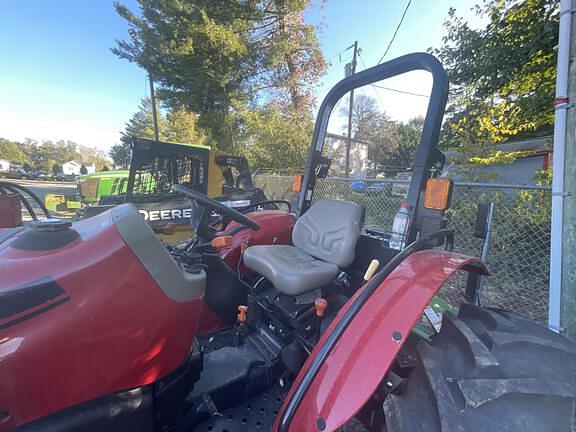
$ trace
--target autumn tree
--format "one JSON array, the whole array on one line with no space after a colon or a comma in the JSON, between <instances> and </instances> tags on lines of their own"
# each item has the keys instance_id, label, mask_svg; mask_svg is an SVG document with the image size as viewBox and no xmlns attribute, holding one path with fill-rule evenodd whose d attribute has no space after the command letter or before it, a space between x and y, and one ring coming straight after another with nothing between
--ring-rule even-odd
<instances>
[{"instance_id":1,"label":"autumn tree","mask_svg":"<svg viewBox=\"0 0 576 432\"><path fill-rule=\"evenodd\" d=\"M442 47L433 51L440 58L448 72L451 84L450 99L441 143L446 147L461 147L477 149L507 140L513 137L526 137L551 133L554 114L551 102L554 96L558 23L558 0L485 0L477 9L477 13L488 21L486 28L474 29L452 9L445 24L447 32Z\"/></svg>"},{"instance_id":2,"label":"autumn tree","mask_svg":"<svg viewBox=\"0 0 576 432\"><path fill-rule=\"evenodd\" d=\"M278 108L288 117L309 120L312 98L310 89L325 70L325 63L319 48L314 27L304 23L302 15L310 0L285 0L233 2L216 2L208 0L196 0L185 2L174 0L138 0L140 10L137 14L120 4L116 4L117 11L137 31L135 40L119 41L113 51L119 57L135 62L149 72L159 85L159 95L168 107L181 107L198 114L198 126L206 131L217 147L233 150L236 139L244 135L244 108L264 109L262 116Z\"/></svg>"}]
</instances>

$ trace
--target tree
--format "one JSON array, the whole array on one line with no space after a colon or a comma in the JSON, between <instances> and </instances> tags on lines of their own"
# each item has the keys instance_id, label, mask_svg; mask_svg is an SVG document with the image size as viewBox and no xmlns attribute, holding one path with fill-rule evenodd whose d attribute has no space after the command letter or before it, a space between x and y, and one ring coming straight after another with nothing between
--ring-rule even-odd
<instances>
[{"instance_id":1,"label":"tree","mask_svg":"<svg viewBox=\"0 0 576 432\"><path fill-rule=\"evenodd\" d=\"M95 165L96 171L100 171L109 161L105 152L95 147L90 147L79 145L78 148L78 153L80 161L91 163Z\"/></svg>"},{"instance_id":2,"label":"tree","mask_svg":"<svg viewBox=\"0 0 576 432\"><path fill-rule=\"evenodd\" d=\"M130 163L131 157L131 151L130 146L128 142L123 142L123 143L112 146L109 152L109 155L112 159L115 166L121 167L127 169Z\"/></svg>"},{"instance_id":3,"label":"tree","mask_svg":"<svg viewBox=\"0 0 576 432\"><path fill-rule=\"evenodd\" d=\"M155 139L154 125L153 122L152 107L150 97L142 99L137 112L129 119L125 126L125 129L121 133L124 142L128 142L134 137L140 138ZM165 122L162 115L158 115L158 122L159 140L165 140Z\"/></svg>"},{"instance_id":4,"label":"tree","mask_svg":"<svg viewBox=\"0 0 576 432\"><path fill-rule=\"evenodd\" d=\"M447 118L442 137L442 144L446 147L470 147L476 149L506 140L513 137L541 135L551 131L553 124L553 108L551 102L554 96L556 65L556 49L558 26L558 0L485 0L481 6L477 6L477 13L489 20L484 29L473 29L452 10L445 24L447 31L443 46L432 51L438 55L446 68L451 82L450 103L447 110Z\"/></svg>"},{"instance_id":5,"label":"tree","mask_svg":"<svg viewBox=\"0 0 576 432\"><path fill-rule=\"evenodd\" d=\"M25 162L26 156L19 146L19 144L15 142L10 141L0 137L0 159L8 160L8 161L19 164Z\"/></svg>"},{"instance_id":6,"label":"tree","mask_svg":"<svg viewBox=\"0 0 576 432\"><path fill-rule=\"evenodd\" d=\"M60 164L56 163L55 162L52 166L52 171L54 175L56 175L63 172L62 166Z\"/></svg>"},{"instance_id":7,"label":"tree","mask_svg":"<svg viewBox=\"0 0 576 432\"><path fill-rule=\"evenodd\" d=\"M138 0L140 11L139 16L117 2L116 10L136 31L136 39L128 41L117 41L117 46L111 50L118 56L137 63L151 74L159 86L158 96L170 107L181 107L198 114L198 123L219 147L232 149L237 136L243 134L241 118L232 108L275 98L282 99L286 94L292 107L309 110L311 97L309 86L314 85L325 68L325 63L319 48L314 27L304 23L302 15L310 0L237 1L224 3L207 0Z\"/></svg>"},{"instance_id":8,"label":"tree","mask_svg":"<svg viewBox=\"0 0 576 432\"><path fill-rule=\"evenodd\" d=\"M101 171L106 172L106 171L110 171L110 168L106 165L104 165L101 170Z\"/></svg>"},{"instance_id":9,"label":"tree","mask_svg":"<svg viewBox=\"0 0 576 432\"><path fill-rule=\"evenodd\" d=\"M80 168L80 174L85 175L83 174L88 174L88 171L85 165L83 163Z\"/></svg>"},{"instance_id":10,"label":"tree","mask_svg":"<svg viewBox=\"0 0 576 432\"><path fill-rule=\"evenodd\" d=\"M248 159L252 168L269 169L279 172L293 172L303 170L306 161L307 151L311 138L314 124L312 116L307 113L302 113L296 110L285 110L277 104L272 102L262 107L246 110L242 113L244 124L244 134L243 145L241 149Z\"/></svg>"},{"instance_id":11,"label":"tree","mask_svg":"<svg viewBox=\"0 0 576 432\"><path fill-rule=\"evenodd\" d=\"M171 142L191 144L202 144L206 141L206 137L204 133L197 125L197 115L188 111L184 107L179 107L173 109L166 114L166 130L165 134L167 140Z\"/></svg>"},{"instance_id":12,"label":"tree","mask_svg":"<svg viewBox=\"0 0 576 432\"><path fill-rule=\"evenodd\" d=\"M368 159L372 170L377 174L385 173L388 177L411 168L413 161L416 147L419 142L424 119L420 117L412 119L406 123L394 121L384 112L380 111L378 103L375 99L366 95L360 94L355 97L352 112L352 137L368 143ZM342 118L348 118L348 104L338 112Z\"/></svg>"}]
</instances>

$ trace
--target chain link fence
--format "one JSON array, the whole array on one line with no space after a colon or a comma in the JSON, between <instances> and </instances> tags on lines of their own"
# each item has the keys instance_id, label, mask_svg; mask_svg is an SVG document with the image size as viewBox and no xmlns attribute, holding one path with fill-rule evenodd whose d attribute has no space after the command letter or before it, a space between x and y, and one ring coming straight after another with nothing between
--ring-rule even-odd
<instances>
[{"instance_id":1,"label":"chain link fence","mask_svg":"<svg viewBox=\"0 0 576 432\"><path fill-rule=\"evenodd\" d=\"M491 274L484 282L482 293L482 304L511 310L546 325L548 310L549 262L550 248L550 216L551 194L549 187L535 187L501 184L471 183L455 183L451 206L447 213L450 227L455 231L455 251L480 257L483 241L473 236L478 203L491 203L495 205L489 253L487 261ZM390 231L395 214L403 201L402 192L407 190L407 182L390 180L353 180L345 178L327 178L317 180L314 200L329 198L356 202L366 209L365 228L377 227ZM261 175L255 177L255 184L263 190L269 199L292 199L292 176ZM451 296L464 294L465 274L460 274L449 285L443 294ZM448 299L457 304L459 299Z\"/></svg>"}]
</instances>

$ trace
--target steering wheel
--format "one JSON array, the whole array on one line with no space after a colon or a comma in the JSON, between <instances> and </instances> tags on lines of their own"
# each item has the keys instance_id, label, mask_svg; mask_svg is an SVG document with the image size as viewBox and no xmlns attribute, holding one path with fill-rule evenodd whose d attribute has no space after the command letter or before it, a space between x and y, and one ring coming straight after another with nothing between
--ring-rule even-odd
<instances>
[{"instance_id":1,"label":"steering wheel","mask_svg":"<svg viewBox=\"0 0 576 432\"><path fill-rule=\"evenodd\" d=\"M220 202L208 197L207 196L181 184L177 184L172 187L173 191L189 198L198 204L202 205L204 208L217 211L242 225L246 226L254 230L260 230L260 225L248 217L236 210L225 205Z\"/></svg>"}]
</instances>

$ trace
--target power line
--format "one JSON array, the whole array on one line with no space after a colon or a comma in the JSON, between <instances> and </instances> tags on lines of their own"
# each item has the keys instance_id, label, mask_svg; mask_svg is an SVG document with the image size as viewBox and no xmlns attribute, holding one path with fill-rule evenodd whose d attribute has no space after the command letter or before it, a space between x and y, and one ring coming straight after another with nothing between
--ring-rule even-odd
<instances>
[{"instance_id":1,"label":"power line","mask_svg":"<svg viewBox=\"0 0 576 432\"><path fill-rule=\"evenodd\" d=\"M392 38L389 43L384 53L378 62L379 65L387 54L391 46L394 41L399 30L403 22L407 12L411 4L412 0L409 0L403 13L400 21L394 33Z\"/></svg>"},{"instance_id":2,"label":"power line","mask_svg":"<svg viewBox=\"0 0 576 432\"><path fill-rule=\"evenodd\" d=\"M415 96L427 98L429 98L429 95L421 94L413 92L400 90L383 86L374 84L371 85L374 87L379 88L381 89L399 93Z\"/></svg>"},{"instance_id":3,"label":"power line","mask_svg":"<svg viewBox=\"0 0 576 432\"><path fill-rule=\"evenodd\" d=\"M380 103L381 106L384 107L384 104L380 97L380 96L377 90L376 89L374 93L376 94L377 98ZM362 56L359 55L359 58L361 62L364 69L368 69L367 68L363 60ZM373 84L370 85L374 88L375 88L375 85Z\"/></svg>"},{"instance_id":4,"label":"power line","mask_svg":"<svg viewBox=\"0 0 576 432\"><path fill-rule=\"evenodd\" d=\"M429 98L429 95L412 92L408 91L400 90L375 84L370 84L372 87L399 93L415 96L427 98ZM363 59L361 55L359 55L360 62L361 62L364 69L368 69L367 68ZM382 101L380 99L378 92L376 91L375 93L377 96L381 104L383 105Z\"/></svg>"}]
</instances>

